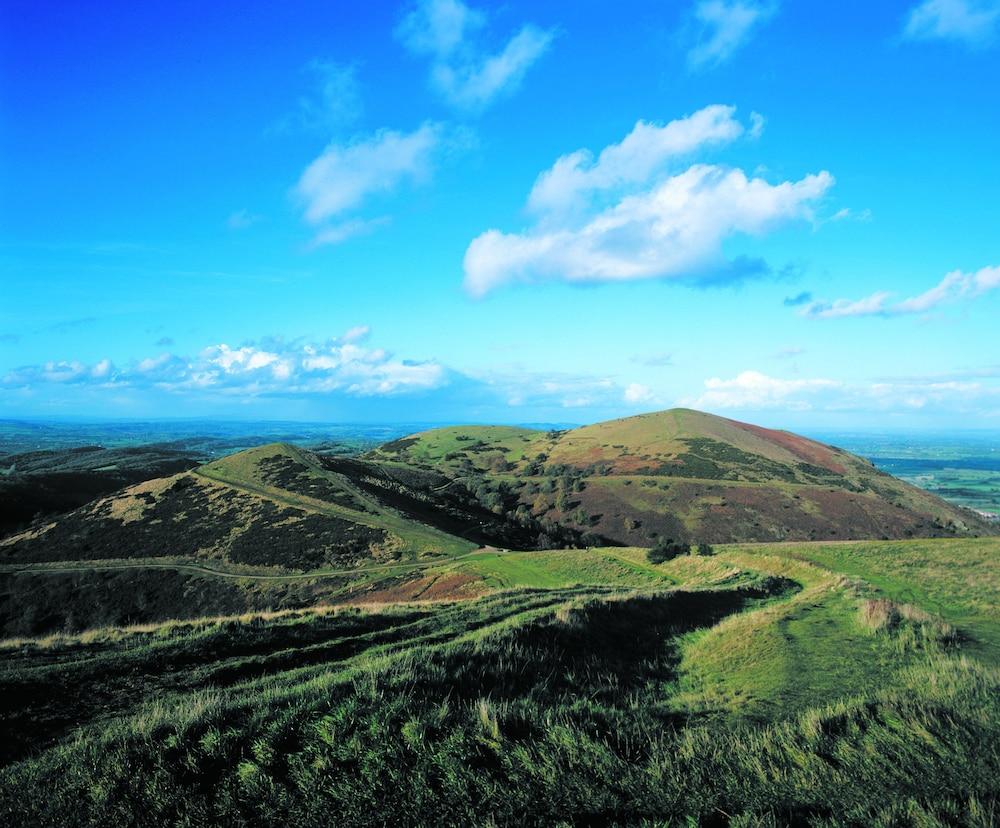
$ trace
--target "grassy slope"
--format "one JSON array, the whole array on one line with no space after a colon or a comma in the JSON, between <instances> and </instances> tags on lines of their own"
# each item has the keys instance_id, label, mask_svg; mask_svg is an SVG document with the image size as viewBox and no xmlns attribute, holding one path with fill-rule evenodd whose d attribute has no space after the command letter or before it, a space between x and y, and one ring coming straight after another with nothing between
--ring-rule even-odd
<instances>
[{"instance_id":1,"label":"grassy slope","mask_svg":"<svg viewBox=\"0 0 1000 828\"><path fill-rule=\"evenodd\" d=\"M464 603L364 612L340 610L176 624L58 639L8 650L0 672L10 750L24 750L24 739L81 734L0 772L0 806L13 822L119 823L138 813L161 824L213 821L321 824L335 813L343 824L484 822L634 822L646 818L738 824L989 825L1000 767L998 643L987 634L1000 588L1000 540L732 546L709 558L685 557L651 567L640 548L481 556L436 566L443 572L473 569L495 585L532 587ZM865 601L888 594L950 619L968 639L950 645L937 618L912 613L891 628L863 623Z\"/></svg>"}]
</instances>

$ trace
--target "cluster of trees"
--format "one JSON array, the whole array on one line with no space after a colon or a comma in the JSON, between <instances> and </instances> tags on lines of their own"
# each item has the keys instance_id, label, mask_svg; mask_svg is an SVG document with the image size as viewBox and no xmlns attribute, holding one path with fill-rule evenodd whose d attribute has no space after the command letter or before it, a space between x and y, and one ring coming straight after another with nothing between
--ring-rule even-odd
<instances>
[{"instance_id":1,"label":"cluster of trees","mask_svg":"<svg viewBox=\"0 0 1000 828\"><path fill-rule=\"evenodd\" d=\"M647 559L654 564L659 564L683 555L697 554L701 556L710 556L714 554L713 548L707 543L699 543L695 549L687 543L661 538L647 553Z\"/></svg>"},{"instance_id":2,"label":"cluster of trees","mask_svg":"<svg viewBox=\"0 0 1000 828\"><path fill-rule=\"evenodd\" d=\"M606 541L597 535L562 525L543 516L550 508L549 498L540 492L532 508L519 502L518 490L524 487L524 482L511 482L476 476L465 479L464 484L467 489L480 504L498 516L509 528L512 542L528 534L535 539L530 543L537 549L562 548L578 548L603 545ZM562 494L572 483L554 480L550 491Z\"/></svg>"}]
</instances>

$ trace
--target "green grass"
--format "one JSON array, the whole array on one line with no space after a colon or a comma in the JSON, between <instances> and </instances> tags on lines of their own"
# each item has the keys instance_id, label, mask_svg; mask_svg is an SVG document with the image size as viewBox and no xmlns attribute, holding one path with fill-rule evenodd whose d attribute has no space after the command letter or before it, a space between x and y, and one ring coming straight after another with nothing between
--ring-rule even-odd
<instances>
[{"instance_id":1,"label":"green grass","mask_svg":"<svg viewBox=\"0 0 1000 828\"><path fill-rule=\"evenodd\" d=\"M862 579L886 596L899 602L915 604L955 625L968 636L967 649L994 665L1000 665L1000 538L794 545L758 545L732 548L748 556L773 555L817 564L834 573Z\"/></svg>"},{"instance_id":2,"label":"green grass","mask_svg":"<svg viewBox=\"0 0 1000 828\"><path fill-rule=\"evenodd\" d=\"M1000 809L1000 676L982 632L995 610L1000 540L941 542L743 545L652 566L638 547L479 555L422 570L473 573L498 591L473 601L368 610L309 610L114 629L12 644L0 650L0 715L5 734L0 810L7 824L58 825L232 825L535 824L984 826L994 824ZM954 637L938 615L959 627Z\"/></svg>"}]
</instances>

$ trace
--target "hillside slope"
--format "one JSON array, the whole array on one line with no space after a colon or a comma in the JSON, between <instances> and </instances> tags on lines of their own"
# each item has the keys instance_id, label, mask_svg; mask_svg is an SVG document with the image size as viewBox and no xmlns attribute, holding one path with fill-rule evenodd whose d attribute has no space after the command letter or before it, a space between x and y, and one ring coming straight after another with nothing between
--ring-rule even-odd
<instances>
[{"instance_id":1,"label":"hillside slope","mask_svg":"<svg viewBox=\"0 0 1000 828\"><path fill-rule=\"evenodd\" d=\"M25 529L35 518L68 511L129 485L191 469L199 464L190 454L166 443L132 447L108 448L94 445L68 449L32 451L0 457L0 537Z\"/></svg>"},{"instance_id":2,"label":"hillside slope","mask_svg":"<svg viewBox=\"0 0 1000 828\"><path fill-rule=\"evenodd\" d=\"M996 530L983 519L876 469L870 462L842 450L783 431L772 430L688 409L673 409L559 432L480 426L437 429L387 443L369 456L432 469L464 479L485 475L514 487L524 513L624 544L648 545L660 537L709 542L930 537L988 534Z\"/></svg>"}]
</instances>

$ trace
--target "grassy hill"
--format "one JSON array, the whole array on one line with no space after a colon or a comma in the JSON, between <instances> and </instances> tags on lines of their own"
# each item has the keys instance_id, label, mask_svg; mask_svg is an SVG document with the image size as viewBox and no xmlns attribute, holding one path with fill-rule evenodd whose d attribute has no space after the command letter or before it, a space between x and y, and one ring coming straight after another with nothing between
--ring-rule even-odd
<instances>
[{"instance_id":1,"label":"grassy hill","mask_svg":"<svg viewBox=\"0 0 1000 828\"><path fill-rule=\"evenodd\" d=\"M370 454L371 458L438 470L463 480L486 476L513 489L522 514L622 544L648 545L660 538L714 542L968 536L996 531L980 517L879 471L867 461L842 450L786 432L767 429L695 411L679 409L606 422L565 431L544 431L482 426L435 429L388 443Z\"/></svg>"},{"instance_id":2,"label":"grassy hill","mask_svg":"<svg viewBox=\"0 0 1000 828\"><path fill-rule=\"evenodd\" d=\"M42 521L21 533L0 541L0 562L20 562L166 558L220 562L235 565L306 570L353 567L373 562L455 554L474 548L474 544L404 516L352 484L346 477L326 469L323 458L285 444L274 444L241 452L186 472L132 486L48 522Z\"/></svg>"},{"instance_id":3,"label":"grassy hill","mask_svg":"<svg viewBox=\"0 0 1000 828\"><path fill-rule=\"evenodd\" d=\"M991 826L1000 805L1000 539L885 541L722 546L711 557L683 556L654 566L639 547L471 554L413 564L411 570L357 573L354 594L387 600L398 590L434 581L475 586L461 601L350 605L351 587L334 578L328 599L340 604L160 623L0 642L0 718L6 735L0 757L0 810L8 824L57 825L157 824L316 825L436 824L574 824Z\"/></svg>"}]
</instances>

